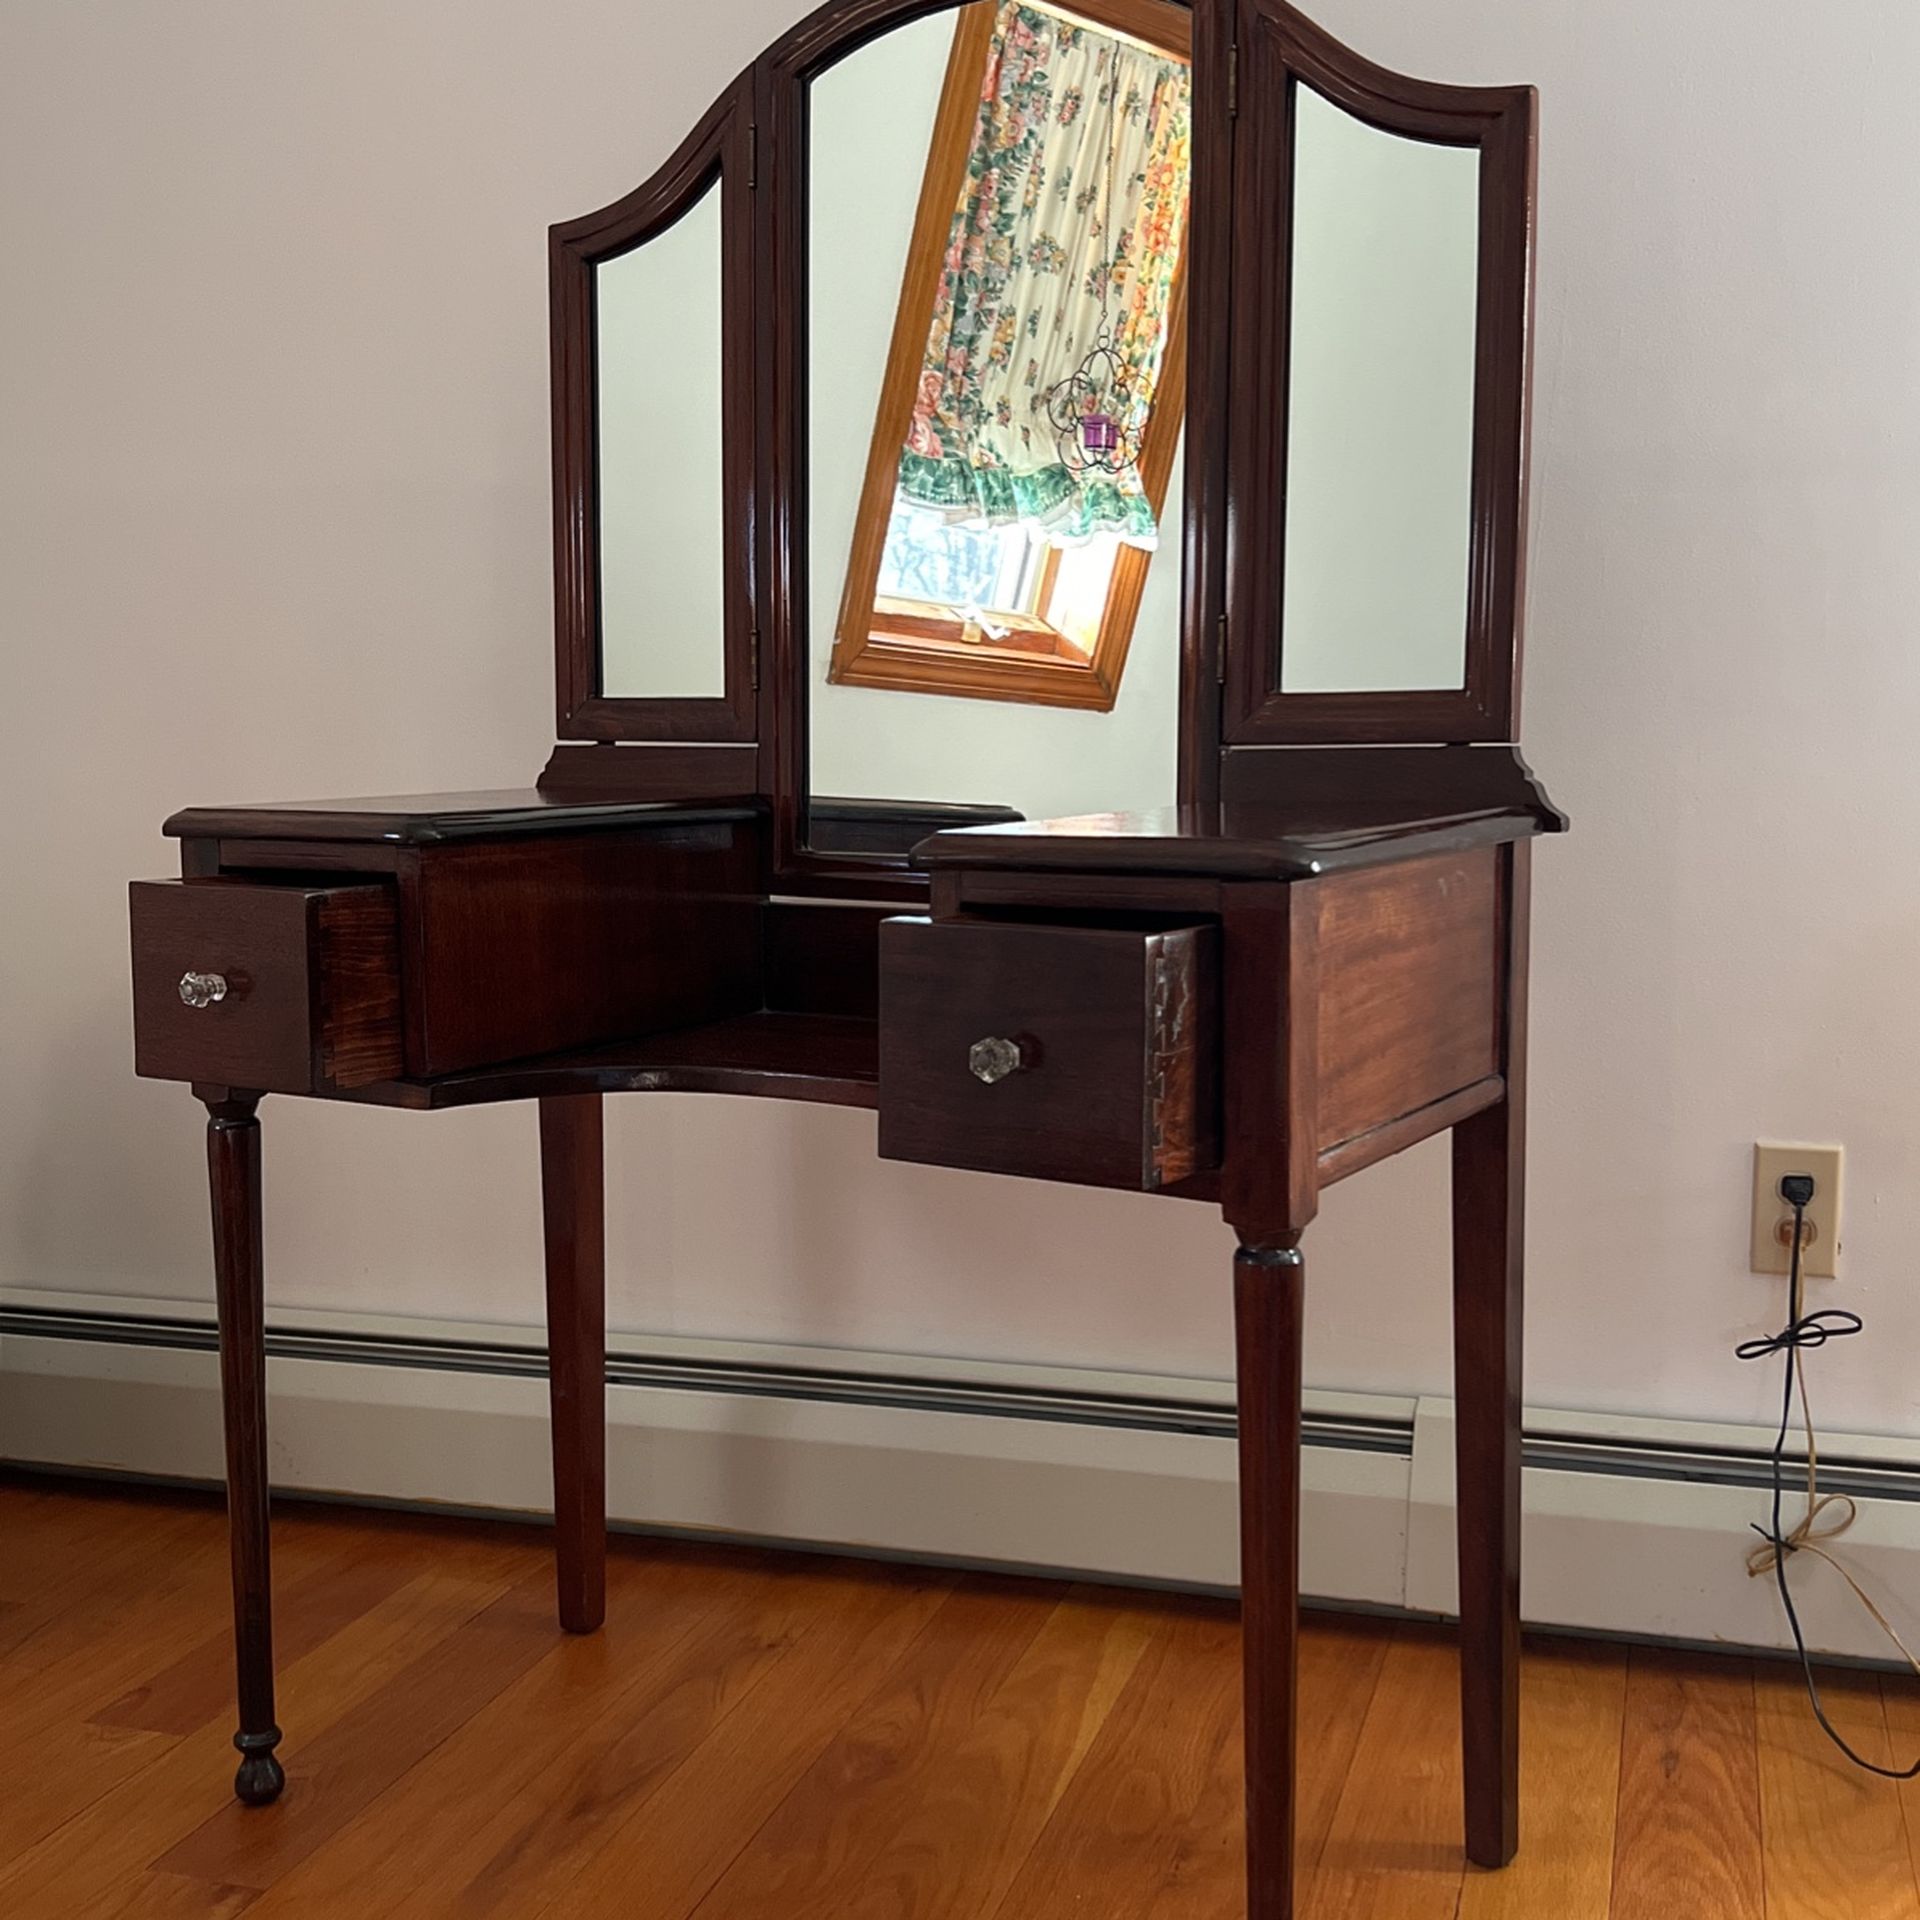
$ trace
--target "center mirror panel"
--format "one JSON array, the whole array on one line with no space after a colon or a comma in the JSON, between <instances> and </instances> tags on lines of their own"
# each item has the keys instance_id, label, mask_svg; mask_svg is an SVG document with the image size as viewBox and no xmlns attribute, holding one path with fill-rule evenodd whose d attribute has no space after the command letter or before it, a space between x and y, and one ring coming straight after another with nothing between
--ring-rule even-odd
<instances>
[{"instance_id":1,"label":"center mirror panel","mask_svg":"<svg viewBox=\"0 0 1920 1920\"><path fill-rule=\"evenodd\" d=\"M1166 0L1091 0L1070 10L977 0L894 28L811 80L809 99L807 446L809 844L817 851L879 850L885 840L870 807L834 808L832 801L970 804L1038 817L1172 805L1176 785L1191 15ZM928 830L903 820L897 851Z\"/></svg>"}]
</instances>

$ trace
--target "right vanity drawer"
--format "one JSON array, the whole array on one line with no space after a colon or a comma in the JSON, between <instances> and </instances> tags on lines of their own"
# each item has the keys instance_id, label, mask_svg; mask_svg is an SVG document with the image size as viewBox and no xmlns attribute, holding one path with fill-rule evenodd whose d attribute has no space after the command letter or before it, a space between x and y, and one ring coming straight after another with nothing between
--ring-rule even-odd
<instances>
[{"instance_id":1,"label":"right vanity drawer","mask_svg":"<svg viewBox=\"0 0 1920 1920\"><path fill-rule=\"evenodd\" d=\"M1141 1190L1161 1189L1218 1165L1218 938L1212 924L1156 930L902 917L880 928L879 1045L879 1153L887 1158Z\"/></svg>"}]
</instances>

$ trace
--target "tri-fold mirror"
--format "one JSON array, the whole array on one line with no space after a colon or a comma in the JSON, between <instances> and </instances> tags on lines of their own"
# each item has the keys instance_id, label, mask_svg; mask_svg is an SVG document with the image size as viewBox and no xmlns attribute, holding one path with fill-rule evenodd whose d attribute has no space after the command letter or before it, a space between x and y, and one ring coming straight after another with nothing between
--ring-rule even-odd
<instances>
[{"instance_id":1,"label":"tri-fold mirror","mask_svg":"<svg viewBox=\"0 0 1920 1920\"><path fill-rule=\"evenodd\" d=\"M1505 741L1513 730L1523 498L1533 103L1530 89L1438 86L1372 66L1276 0L969 0L832 0L740 77L657 175L615 205L552 232L560 735L565 739L758 744L756 789L774 801L784 867L893 857L953 805L1046 817L1210 802L1224 752L1303 741ZM876 828L890 804L901 824L898 850Z\"/></svg>"}]
</instances>

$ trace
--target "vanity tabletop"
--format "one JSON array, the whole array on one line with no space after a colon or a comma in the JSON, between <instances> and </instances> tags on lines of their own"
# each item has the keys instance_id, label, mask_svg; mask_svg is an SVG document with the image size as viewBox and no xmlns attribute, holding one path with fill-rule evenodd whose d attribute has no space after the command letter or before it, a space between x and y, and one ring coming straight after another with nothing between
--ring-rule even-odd
<instances>
[{"instance_id":1,"label":"vanity tabletop","mask_svg":"<svg viewBox=\"0 0 1920 1920\"><path fill-rule=\"evenodd\" d=\"M1212 879L1293 880L1563 831L1567 824L1514 746L1278 748L1228 756L1219 804L1131 812L1086 814L1018 824L989 824L935 833L914 846L914 864L924 867L1182 876Z\"/></svg>"},{"instance_id":2,"label":"vanity tabletop","mask_svg":"<svg viewBox=\"0 0 1920 1920\"><path fill-rule=\"evenodd\" d=\"M299 801L232 807L188 808L166 820L162 832L174 838L231 837L375 842L420 845L512 835L576 832L589 829L743 821L757 817L757 803L594 800L556 796L530 788Z\"/></svg>"},{"instance_id":3,"label":"vanity tabletop","mask_svg":"<svg viewBox=\"0 0 1920 1920\"><path fill-rule=\"evenodd\" d=\"M940 832L917 844L912 859L921 867L1183 876L1249 880L1303 879L1427 855L1488 846L1563 828L1561 819L1547 810L1511 807L1425 812L1383 806L1377 818L1356 817L1354 809L1295 811L1269 805L1232 805L1132 813L1098 814Z\"/></svg>"}]
</instances>

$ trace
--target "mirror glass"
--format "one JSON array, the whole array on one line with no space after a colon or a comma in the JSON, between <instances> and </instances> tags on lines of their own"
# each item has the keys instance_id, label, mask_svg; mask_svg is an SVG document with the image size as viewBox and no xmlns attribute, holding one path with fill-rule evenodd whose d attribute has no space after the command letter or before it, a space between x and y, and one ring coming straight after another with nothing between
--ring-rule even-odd
<instances>
[{"instance_id":1,"label":"mirror glass","mask_svg":"<svg viewBox=\"0 0 1920 1920\"><path fill-rule=\"evenodd\" d=\"M601 651L599 692L609 698L723 697L725 598L723 573L721 195L718 179L680 219L636 248L595 266Z\"/></svg>"},{"instance_id":2,"label":"mirror glass","mask_svg":"<svg viewBox=\"0 0 1920 1920\"><path fill-rule=\"evenodd\" d=\"M816 797L1000 805L1032 818L1171 805L1175 792L1191 15L1166 0L1093 0L1071 10L977 1L891 29L811 84L807 458L809 788ZM833 846L833 807L814 807L810 844Z\"/></svg>"},{"instance_id":3,"label":"mirror glass","mask_svg":"<svg viewBox=\"0 0 1920 1920\"><path fill-rule=\"evenodd\" d=\"M1460 688L1464 684L1470 535L1480 164L1478 149L1437 144L1376 129L1295 81L1285 527L1280 684L1282 693Z\"/></svg>"}]
</instances>

